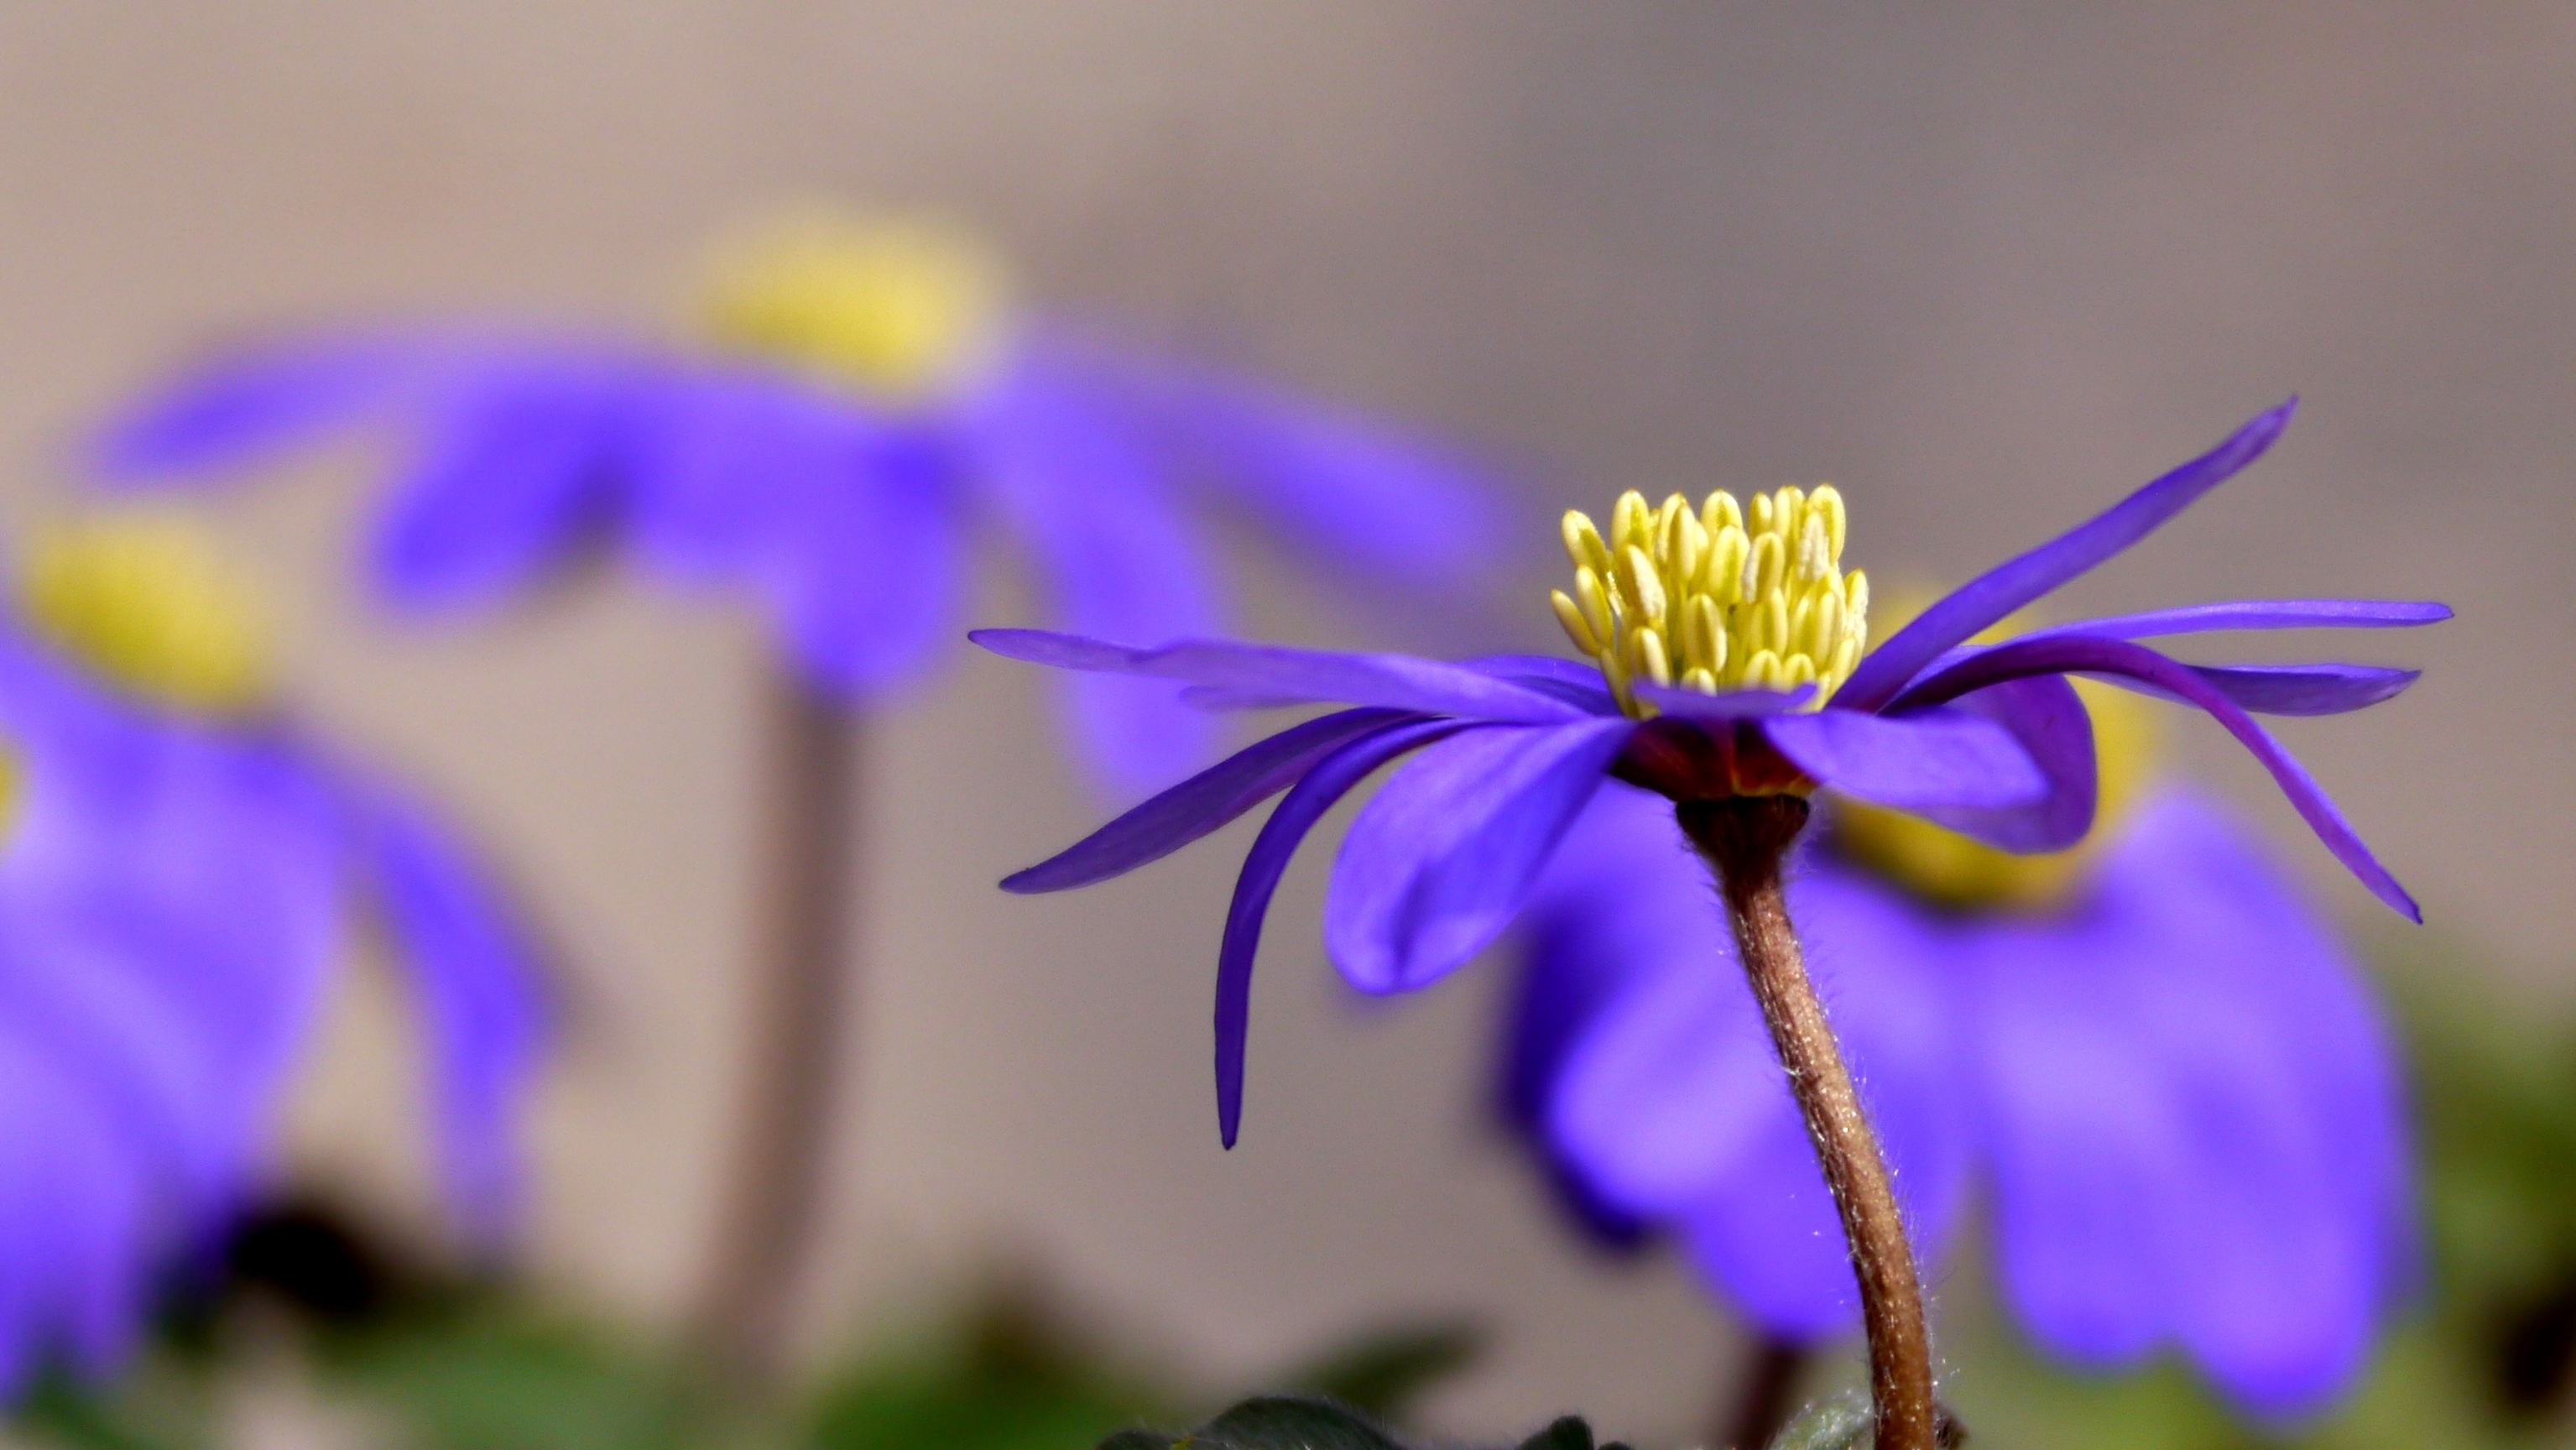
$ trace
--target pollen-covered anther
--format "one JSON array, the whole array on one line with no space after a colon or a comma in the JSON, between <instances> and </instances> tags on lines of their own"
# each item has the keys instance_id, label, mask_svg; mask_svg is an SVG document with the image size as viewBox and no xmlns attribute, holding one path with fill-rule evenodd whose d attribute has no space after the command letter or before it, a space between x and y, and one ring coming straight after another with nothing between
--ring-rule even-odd
<instances>
[{"instance_id":1,"label":"pollen-covered anther","mask_svg":"<svg viewBox=\"0 0 2576 1450\"><path fill-rule=\"evenodd\" d=\"M1712 492L1697 510L1679 493L1654 507L1632 490L1613 505L1607 535L1579 510L1563 516L1563 541L1575 571L1574 590L1552 594L1554 612L1577 650L1594 660L1627 713L1644 719L1657 712L1632 689L1638 679L1713 694L1745 689L1787 690L1814 683L1819 705L1849 676L1867 644L1867 580L1839 567L1848 527L1844 502L1836 489L1824 484L1809 492L1793 485L1740 502L1725 491Z\"/></svg>"}]
</instances>

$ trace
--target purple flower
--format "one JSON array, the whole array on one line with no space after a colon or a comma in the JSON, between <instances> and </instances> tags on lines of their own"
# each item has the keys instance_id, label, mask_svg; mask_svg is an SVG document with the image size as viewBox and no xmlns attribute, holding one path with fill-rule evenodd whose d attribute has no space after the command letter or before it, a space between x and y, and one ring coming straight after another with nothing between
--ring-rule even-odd
<instances>
[{"instance_id":1,"label":"purple flower","mask_svg":"<svg viewBox=\"0 0 2576 1450\"><path fill-rule=\"evenodd\" d=\"M999 305L991 270L956 238L918 227L829 224L793 233L746 256L718 285L712 345L695 349L443 328L302 339L221 356L147 397L103 433L100 466L129 485L233 471L345 426L390 415L407 425L410 455L376 522L368 572L384 598L411 608L475 605L528 591L613 537L659 581L740 589L755 597L802 674L843 699L864 704L917 677L954 632L974 527L996 526L1031 567L1049 613L1073 631L1113 638L1220 628L1220 597L1190 505L1232 505L1319 564L1356 580L1395 581L1421 600L1467 594L1492 546L1480 483L1456 462L1353 417L1291 400L1210 370L1180 367L1091 343ZM1070 683L1073 723L1088 760L1118 782L1161 783L1212 743L1211 724L1154 681L1087 678Z\"/></svg>"},{"instance_id":2,"label":"purple flower","mask_svg":"<svg viewBox=\"0 0 2576 1450\"><path fill-rule=\"evenodd\" d=\"M2318 836L2369 889L2411 919L2419 912L2313 780L2250 712L2330 714L2383 700L2412 675L2346 664L2210 667L2183 664L2136 641L2195 630L2422 624L2448 616L2442 605L2338 600L2239 602L2088 621L1985 647L1970 638L2123 550L2262 454L2288 421L2288 403L2084 524L1985 573L1862 655L1866 586L1839 570L1844 527L1839 496L1766 495L1748 515L1720 494L1699 517L1675 500L1660 514L1624 501L1608 546L1579 515L1568 519L1581 599L1559 599L1559 615L1599 665L1521 655L1456 663L1193 640L1145 650L1034 630L984 630L973 637L993 652L1059 667L1181 680L1195 702L1214 708L1325 702L1349 707L1283 730L1145 803L1066 851L1003 882L1017 893L1070 889L1118 875L1166 855L1285 790L1245 859L1219 951L1216 1023L1220 1128L1230 1144L1238 1128L1250 975L1262 917L1291 853L1328 808L1381 766L1414 755L1358 814L1334 864L1325 909L1325 941L1344 977L1365 992L1427 987L1492 943L1528 901L1563 838L1614 777L1681 801L1825 789L1932 820L2011 852L2059 851L2081 840L2093 821L2096 785L2091 721L2067 676L2081 673L2192 705L2227 728L2263 763Z\"/></svg>"},{"instance_id":3,"label":"purple flower","mask_svg":"<svg viewBox=\"0 0 2576 1450\"><path fill-rule=\"evenodd\" d=\"M0 622L0 746L11 784L0 844L0 1103L16 1116L0 1147L0 1237L9 1267L0 1296L0 1394L51 1362L100 1373L131 1343L158 1282L210 1247L269 1166L276 1116L361 903L383 920L430 1032L435 1120L451 1199L470 1238L489 1249L508 1232L518 1183L509 1119L545 1036L530 944L519 922L442 821L375 773L346 763L259 714L173 705L38 642L37 623Z\"/></svg>"},{"instance_id":4,"label":"purple flower","mask_svg":"<svg viewBox=\"0 0 2576 1450\"><path fill-rule=\"evenodd\" d=\"M2193 791L2166 786L2110 823L2058 899L2044 905L1938 903L1831 835L1806 853L1789 901L1922 1246L1938 1246L1960 1219L1972 1180L1986 1184L2007 1296L2040 1344L2087 1367L2125 1366L2166 1345L2183 1347L2242 1405L2269 1418L2316 1410L2352 1380L2414 1257L2405 1129L2395 1052L2350 959L2308 901L2223 807ZM1675 1234L1701 1272L1768 1335L1801 1344L1846 1331L1856 1320L1833 1208L1742 975L1722 916L1667 807L1643 791L1604 790L1566 839L1524 918L1527 958L1505 1052L1502 1104L1586 1223L1628 1240L1651 1228Z\"/></svg>"}]
</instances>

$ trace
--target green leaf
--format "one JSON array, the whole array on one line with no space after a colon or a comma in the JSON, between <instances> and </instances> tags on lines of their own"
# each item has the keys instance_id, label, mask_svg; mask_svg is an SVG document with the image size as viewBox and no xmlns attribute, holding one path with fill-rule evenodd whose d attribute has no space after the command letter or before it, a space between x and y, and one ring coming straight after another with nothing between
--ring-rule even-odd
<instances>
[{"instance_id":1,"label":"green leaf","mask_svg":"<svg viewBox=\"0 0 2576 1450\"><path fill-rule=\"evenodd\" d=\"M1324 1359L1282 1381L1294 1391L1345 1404L1382 1420L1400 1419L1430 1388L1470 1367L1483 1349L1484 1335L1463 1321L1389 1329L1367 1334L1328 1354Z\"/></svg>"},{"instance_id":2,"label":"green leaf","mask_svg":"<svg viewBox=\"0 0 2576 1450\"><path fill-rule=\"evenodd\" d=\"M1192 1450L1262 1450L1404 1450L1401 1444L1384 1433L1359 1411L1327 1401L1301 1396L1267 1396L1244 1401L1209 1423L1187 1442Z\"/></svg>"}]
</instances>

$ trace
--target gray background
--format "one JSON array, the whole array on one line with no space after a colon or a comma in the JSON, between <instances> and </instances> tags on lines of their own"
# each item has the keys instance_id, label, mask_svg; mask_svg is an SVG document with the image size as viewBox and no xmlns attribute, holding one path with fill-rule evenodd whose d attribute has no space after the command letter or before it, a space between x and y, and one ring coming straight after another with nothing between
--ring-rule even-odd
<instances>
[{"instance_id":1,"label":"gray background","mask_svg":"<svg viewBox=\"0 0 2576 1450\"><path fill-rule=\"evenodd\" d=\"M1953 578L2072 520L2294 389L2308 400L2290 439L2255 472L2068 599L2082 609L2309 590L2441 596L2464 616L2439 632L2351 651L2433 667L2415 694L2379 712L2287 731L2442 927L2514 964L2524 991L2563 1001L2576 778L2568 758L2571 360L2576 360L2576 9L2557 4L2066 7L1379 5L270 4L0 8L0 452L15 520L60 509L67 430L174 353L246 322L395 307L500 306L659 326L708 231L798 195L939 204L989 227L1043 297L1479 440L1560 479L1533 503L1603 505L1614 491L1833 479L1854 501L1853 555L1884 577ZM869 1308L894 1312L984 1261L1032 1258L1149 1346L1206 1374L1250 1373L1372 1314L1474 1308L1504 1331L1492 1368L1443 1403L1449 1424L1494 1430L1577 1404L1643 1436L1695 1423L1722 1370L1724 1330L1675 1263L1607 1272L1571 1251L1478 1114L1491 973L1381 1012L1335 995L1313 933L1321 849L1284 892L1259 993L1247 1145L1216 1151L1205 1072L1209 961L1243 826L1141 876L1067 899L1008 900L988 883L1084 829L1094 810L1050 756L1030 674L962 656L929 695L872 730L866 1003L816 1344ZM307 708L452 793L560 928L577 966L577 1036L535 1119L544 1159L532 1258L548 1278L610 1306L674 1312L710 1208L749 919L755 637L747 621L610 583L525 622L449 636L387 628L350 610L345 558L365 469L351 449L216 511L268 591ZM298 1111L295 1158L397 1205L419 1196L398 1012L360 978ZM1253 629L1309 639L1356 637L1286 573L1254 562ZM2205 726L2176 741L2295 847L2295 822ZM2357 921L2373 908L2311 845L2295 856ZM1021 603L997 570L979 614L1009 620ZM1545 624L1536 572L1522 592L1533 642Z\"/></svg>"}]
</instances>

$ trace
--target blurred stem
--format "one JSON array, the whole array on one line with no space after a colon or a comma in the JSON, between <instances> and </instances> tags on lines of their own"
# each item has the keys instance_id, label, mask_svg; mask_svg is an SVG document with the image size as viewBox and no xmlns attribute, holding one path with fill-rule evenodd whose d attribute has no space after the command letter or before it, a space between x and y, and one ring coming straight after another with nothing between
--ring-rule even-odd
<instances>
[{"instance_id":1,"label":"blurred stem","mask_svg":"<svg viewBox=\"0 0 2576 1450\"><path fill-rule=\"evenodd\" d=\"M1858 1282L1869 1352L1877 1450L1935 1450L1938 1433L1927 1328L1919 1280L1889 1174L1806 968L1785 904L1784 856L1810 814L1804 797L1778 795L1681 802L1677 820L1716 874L1743 965L1836 1202Z\"/></svg>"},{"instance_id":2,"label":"blurred stem","mask_svg":"<svg viewBox=\"0 0 2576 1450\"><path fill-rule=\"evenodd\" d=\"M845 896L855 863L858 734L852 716L783 660L769 671L768 838L760 951L751 980L750 1037L737 1140L694 1334L719 1371L754 1388L774 1378L812 1251L853 966Z\"/></svg>"},{"instance_id":3,"label":"blurred stem","mask_svg":"<svg viewBox=\"0 0 2576 1450\"><path fill-rule=\"evenodd\" d=\"M1798 1408L1797 1389L1809 1360L1808 1350L1794 1342L1766 1335L1755 1339L1736 1383L1719 1406L1711 1444L1721 1450L1766 1450Z\"/></svg>"}]
</instances>

